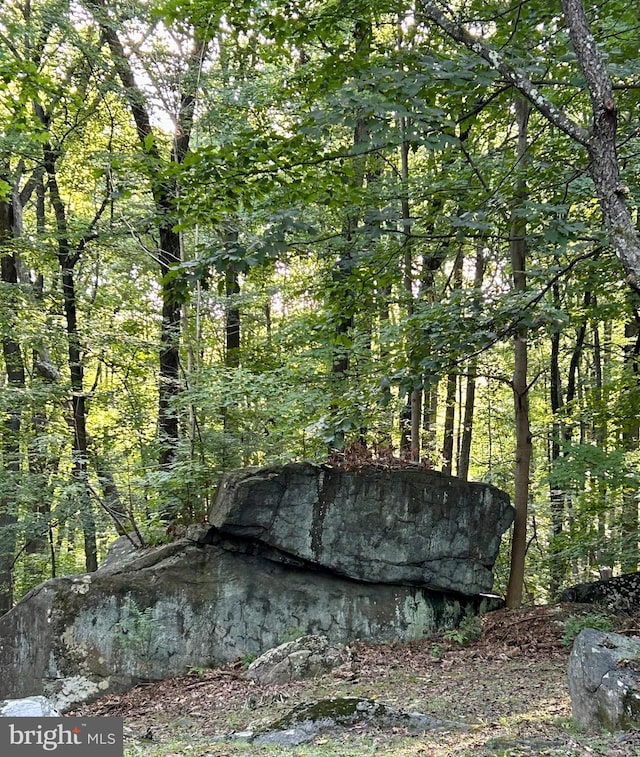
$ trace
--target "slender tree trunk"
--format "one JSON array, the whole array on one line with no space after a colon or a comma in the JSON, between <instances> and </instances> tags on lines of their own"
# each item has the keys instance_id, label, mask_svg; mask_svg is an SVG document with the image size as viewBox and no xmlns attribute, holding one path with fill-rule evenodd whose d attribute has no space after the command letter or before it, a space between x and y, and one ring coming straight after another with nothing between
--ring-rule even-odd
<instances>
[{"instance_id":1,"label":"slender tree trunk","mask_svg":"<svg viewBox=\"0 0 640 757\"><path fill-rule=\"evenodd\" d=\"M55 216L57 236L57 252L62 284L63 306L65 315L71 388L71 422L73 437L73 476L78 485L78 504L84 539L86 571L91 572L97 570L97 556L96 527L89 488L88 473L86 414L86 401L84 389L84 373L82 352L77 317L77 298L75 284L74 269L80 258L81 249L71 250L65 207L58 187L56 167L56 156L49 143L45 143L43 147L44 155L44 164L48 179L47 185L49 197ZM46 125L46 118L41 115L42 122Z\"/></svg>"},{"instance_id":2,"label":"slender tree trunk","mask_svg":"<svg viewBox=\"0 0 640 757\"><path fill-rule=\"evenodd\" d=\"M629 398L629 407L623 425L623 447L629 452L637 452L640 442L640 314L635 310L633 319L628 321L625 327L625 335L627 342L625 353L625 368L630 381ZM622 573L629 573L637 571L640 559L639 544L640 523L639 514L639 505L635 488L626 487L623 493L623 497L620 528L625 540L620 561Z\"/></svg>"},{"instance_id":3,"label":"slender tree trunk","mask_svg":"<svg viewBox=\"0 0 640 757\"><path fill-rule=\"evenodd\" d=\"M232 269L226 272L225 277L225 291L227 299L227 303L225 323L225 365L229 368L237 368L240 364L240 336L241 316L239 307L237 302L237 298L240 293L240 287L239 276L236 270Z\"/></svg>"},{"instance_id":4,"label":"slender tree trunk","mask_svg":"<svg viewBox=\"0 0 640 757\"><path fill-rule=\"evenodd\" d=\"M414 264L414 240L412 232L413 220L411 214L408 185L410 168L409 164L410 144L408 137L408 120L404 116L400 121L399 125L403 135L403 139L400 149L400 176L402 184L401 205L401 213L403 249L403 281L405 293L407 314L410 318L414 311L414 303L415 299L413 270ZM422 375L414 376L414 382L418 382L419 386L414 386L408 396L407 402L401 413L400 434L400 447L401 455L407 456L414 462L419 462L421 453L422 415L423 397Z\"/></svg>"},{"instance_id":5,"label":"slender tree trunk","mask_svg":"<svg viewBox=\"0 0 640 757\"><path fill-rule=\"evenodd\" d=\"M5 327L2 339L2 348L9 394L12 399L9 410L0 427L1 443L0 456L4 472L3 481L0 485L0 616L13 607L13 569L17 539L19 475L21 471L20 450L20 436L22 416L22 401L21 392L25 387L25 369L20 345L12 335L12 329L10 325ZM0 279L7 289L17 288L18 278L15 254L11 248L5 249L14 236L14 218L13 201L0 198Z\"/></svg>"},{"instance_id":6,"label":"slender tree trunk","mask_svg":"<svg viewBox=\"0 0 640 757\"><path fill-rule=\"evenodd\" d=\"M464 480L468 480L469 472L474 419L477 373L477 358L472 358L469 363L465 392L464 414L462 425L462 435L460 447L460 454L457 469L457 475ZM485 266L484 249L483 251L484 240L481 239L477 246L474 281L474 290L479 297L484 278Z\"/></svg>"},{"instance_id":7,"label":"slender tree trunk","mask_svg":"<svg viewBox=\"0 0 640 757\"><path fill-rule=\"evenodd\" d=\"M564 546L562 542L566 515L566 493L555 481L554 470L562 455L561 441L564 437L564 424L560 417L560 411L563 405L563 400L560 369L560 353L561 331L554 331L551 336L550 375L550 401L553 419L549 466L550 470L549 482L550 488L551 536L549 545L550 577L549 590L552 597L556 597L562 585L566 572L566 560L561 556ZM560 307L560 295L559 288L556 282L553 287L555 307Z\"/></svg>"},{"instance_id":8,"label":"slender tree trunk","mask_svg":"<svg viewBox=\"0 0 640 757\"><path fill-rule=\"evenodd\" d=\"M453 467L454 445L454 433L456 402L457 384L457 374L451 371L447 377L445 408L444 431L442 453L442 472L448 475L452 474Z\"/></svg>"},{"instance_id":9,"label":"slender tree trunk","mask_svg":"<svg viewBox=\"0 0 640 757\"><path fill-rule=\"evenodd\" d=\"M444 432L442 454L442 471L450 476L453 471L454 452L455 444L455 423L457 399L458 381L458 373L452 369L447 376L447 386L446 399ZM462 277L463 255L459 249L454 262L452 274L453 288L460 289L462 285Z\"/></svg>"},{"instance_id":10,"label":"slender tree trunk","mask_svg":"<svg viewBox=\"0 0 640 757\"><path fill-rule=\"evenodd\" d=\"M523 322L517 326L514 342L514 372L512 385L514 401L516 440L516 460L514 478L514 505L516 512L513 529L510 570L506 600L507 608L519 608L522 602L527 542L527 526L530 466L532 454L532 441L529 423L528 349L528 328ZM526 222L518 212L526 197L526 182L521 176L517 182L515 203L512 216L510 240L510 252L514 290L519 293L525 292L527 287L526 270L527 245L526 240ZM528 147L528 121L530 109L528 101L519 96L516 100L516 115L518 126L518 138L517 159L519 170L522 171Z\"/></svg>"},{"instance_id":11,"label":"slender tree trunk","mask_svg":"<svg viewBox=\"0 0 640 757\"><path fill-rule=\"evenodd\" d=\"M572 494L555 483L555 469L560 459L565 456L572 443L574 431L574 425L569 418L564 417L564 407L570 407L576 397L578 376L587 330L587 319L585 318L577 331L566 379L566 393L563 398L559 360L561 334L552 335L551 352L551 407L554 414L554 429L551 450L550 492L552 516L552 537L550 543L550 559L551 563L550 590L552 596L560 589L568 572L568 561L563 555L566 546L563 534L573 518ZM593 300L592 292L586 291L583 296L582 307L585 313L589 311ZM556 286L554 297L556 304L560 307L559 292Z\"/></svg>"},{"instance_id":12,"label":"slender tree trunk","mask_svg":"<svg viewBox=\"0 0 640 757\"><path fill-rule=\"evenodd\" d=\"M48 421L45 402L35 398L32 407L30 424L32 432L32 441L28 454L28 464L31 480L37 482L38 498L34 499L32 507L35 523L30 539L25 543L25 553L30 554L44 553L46 549L51 555L52 574L55 575L55 555L51 552L52 530L50 519L52 496L49 475L58 469L59 461L57 455L53 457L47 453L47 445L42 443L46 436ZM48 349L42 345L32 353L32 372L37 381L49 384L57 382L60 377L58 368L53 365ZM39 168L34 180L36 227L38 237L43 239L46 231L46 192L43 169ZM44 310L43 292L44 282L43 274L37 274L33 286L33 295ZM28 201L26 195L21 205Z\"/></svg>"},{"instance_id":13,"label":"slender tree trunk","mask_svg":"<svg viewBox=\"0 0 640 757\"><path fill-rule=\"evenodd\" d=\"M159 438L159 465L165 470L170 468L175 458L179 437L179 425L175 400L180 393L179 370L179 357L181 322L181 302L175 282L167 273L182 260L180 235L175 229L176 222L175 203L178 193L177 182L163 176L162 163L144 93L136 82L131 65L117 32L105 14L106 0L85 0L86 5L96 17L113 58L114 64L135 124L140 144L148 159L148 174L157 214L160 243L158 254L161 279L162 321L160 338L159 367L158 426ZM204 42L196 38L189 59L189 70L183 79L185 86L180 95L180 106L174 134L171 164L181 164L187 154L192 130L196 98L197 74L204 52ZM169 521L177 514L169 509L162 512L164 519Z\"/></svg>"},{"instance_id":14,"label":"slender tree trunk","mask_svg":"<svg viewBox=\"0 0 640 757\"><path fill-rule=\"evenodd\" d=\"M356 242L354 238L359 219L357 212L351 210L346 214L343 224L343 248L332 275L334 295L336 299L334 306L337 312L331 370L332 374L332 416L336 421L340 415L338 395L342 393L350 374L351 364L351 351L349 345L355 324L355 306L348 285L354 264L353 247ZM369 57L372 31L370 22L363 20L356 20L353 35L357 55L366 61ZM367 117L357 117L353 135L353 145L356 150L369 141L369 125ZM364 185L366 174L366 156L358 155L353 158L354 170L353 188L360 189ZM337 450L343 449L345 442L344 429L340 428L334 423L333 441L330 447Z\"/></svg>"},{"instance_id":15,"label":"slender tree trunk","mask_svg":"<svg viewBox=\"0 0 640 757\"><path fill-rule=\"evenodd\" d=\"M607 451L607 438L608 434L606 417L607 409L607 376L608 370L606 354L606 347L608 326L606 322L603 329L604 341L600 337L600 327L597 322L593 328L593 363L595 383L595 405L596 409L592 421L592 436L597 448L605 452ZM609 577L613 566L613 560L610 553L609 542L607 535L607 482L605 478L592 476L590 484L590 491L595 494L596 500L594 508L597 514L598 548L593 551L592 564L600 571L603 577Z\"/></svg>"},{"instance_id":16,"label":"slender tree trunk","mask_svg":"<svg viewBox=\"0 0 640 757\"><path fill-rule=\"evenodd\" d=\"M424 453L427 458L435 457L437 445L437 422L439 402L439 382L438 377L432 376L425 384L424 393L423 416L422 420L425 439L424 448Z\"/></svg>"}]
</instances>

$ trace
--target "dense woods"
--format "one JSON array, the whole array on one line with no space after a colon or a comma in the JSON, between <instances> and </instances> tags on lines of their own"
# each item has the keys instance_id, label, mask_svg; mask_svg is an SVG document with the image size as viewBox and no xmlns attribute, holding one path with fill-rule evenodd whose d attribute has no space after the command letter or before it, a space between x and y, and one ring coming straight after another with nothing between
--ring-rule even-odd
<instances>
[{"instance_id":1,"label":"dense woods","mask_svg":"<svg viewBox=\"0 0 640 757\"><path fill-rule=\"evenodd\" d=\"M222 472L236 467L299 459L322 461L341 452L355 463L422 464L466 478L491 482L510 492L518 514L495 577L510 606L554 597L562 586L602 575L637 570L640 419L640 236L637 228L640 68L637 13L617 0L585 6L578 1L364 3L328 0L234 0L5 0L0 9L0 328L3 336L0 363L0 613L45 577L94 568L114 536L135 531L149 544L172 537L182 525L203 519Z\"/></svg>"}]
</instances>

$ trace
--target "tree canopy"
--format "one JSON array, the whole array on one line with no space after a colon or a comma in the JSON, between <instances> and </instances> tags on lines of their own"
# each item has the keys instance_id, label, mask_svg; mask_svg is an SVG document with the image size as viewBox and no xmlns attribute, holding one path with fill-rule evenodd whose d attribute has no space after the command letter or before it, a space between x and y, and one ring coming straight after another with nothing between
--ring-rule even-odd
<instances>
[{"instance_id":1,"label":"tree canopy","mask_svg":"<svg viewBox=\"0 0 640 757\"><path fill-rule=\"evenodd\" d=\"M501 486L511 494L519 516L495 574L509 604L554 596L568 582L638 569L640 263L637 105L640 87L636 13L617 0L586 8L582 2L385 3L279 0L256 3L173 0L6 1L0 9L0 326L2 333L0 488L0 611L6 610L36 582L62 572L94 568L115 534L135 533L148 544L171 537L186 523L203 520L221 474L234 467L295 459L371 461L423 465Z\"/></svg>"}]
</instances>

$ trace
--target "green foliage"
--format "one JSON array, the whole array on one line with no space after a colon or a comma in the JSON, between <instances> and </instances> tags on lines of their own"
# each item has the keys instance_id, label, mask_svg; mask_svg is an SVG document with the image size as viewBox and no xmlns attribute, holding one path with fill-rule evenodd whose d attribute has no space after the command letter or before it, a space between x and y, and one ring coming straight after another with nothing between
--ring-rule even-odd
<instances>
[{"instance_id":1,"label":"green foliage","mask_svg":"<svg viewBox=\"0 0 640 757\"><path fill-rule=\"evenodd\" d=\"M250 653L246 653L241 657L241 662L243 670L247 670L251 664L255 661L257 655Z\"/></svg>"},{"instance_id":2,"label":"green foliage","mask_svg":"<svg viewBox=\"0 0 640 757\"><path fill-rule=\"evenodd\" d=\"M588 613L577 615L571 615L563 622L563 633L561 638L562 642L565 646L571 646L578 635L581 631L587 628L591 628L607 632L614 630L614 623L610 616L600 612L588 612Z\"/></svg>"},{"instance_id":3,"label":"green foliage","mask_svg":"<svg viewBox=\"0 0 640 757\"><path fill-rule=\"evenodd\" d=\"M297 627L291 625L286 631L280 638L279 643L282 644L290 642L295 641L305 635L304 631Z\"/></svg>"},{"instance_id":4,"label":"green foliage","mask_svg":"<svg viewBox=\"0 0 640 757\"><path fill-rule=\"evenodd\" d=\"M116 532L101 503L113 503L128 525L132 516L150 545L166 540L166 513L182 524L204 519L222 473L234 467L300 459L323 460L329 448L353 441L401 453L401 420L410 394L423 390L423 449L440 468L447 378L456 376L456 449L461 448L463 396L472 374L476 379L470 476L511 490L513 483L513 335L525 324L529 337L529 397L535 453L531 480L527 590L533 599L547 598L554 583L590 578L602 564L619 571L638 567L637 521L638 457L638 297L630 294L607 242L582 150L535 112L531 115L528 164L519 168L529 193L514 211L513 93L480 58L388 4L253 5L165 1L151 4L128 2L109 10L110 27L153 75L138 104L152 115L152 133L133 129L129 100L90 8L81 20L63 4L2 5L0 77L8 95L0 105L0 211L19 194L22 229L0 227L1 255L19 262L20 282L0 281L0 333L18 346L26 370L25 387L9 386L3 354L0 411L16 428L2 427L0 506L13 507L7 538L17 597L48 575L83 569L81 504L90 496L101 555ZM534 80L554 82L554 103L586 124L589 102L567 38L552 10L540 2L512 9L472 2L465 12L485 38ZM637 52L635 22L630 8L616 2L592 18L599 46L615 79L620 159L630 204L640 191L635 125ZM170 405L180 432L169 465L159 465L158 391L163 292L182 305L179 371ZM86 483L77 477L70 409L79 392L71 384L63 278L58 259L61 241L71 245L89 452ZM171 159L174 123L159 112L181 104L195 73L197 85L194 131L182 165ZM526 221L528 290L517 295L510 285L509 245L513 215ZM159 230L169 223L181 234L182 256L162 276L158 266ZM69 239L62 240L42 168L45 147L50 146ZM234 364L224 352L230 311L240 315L240 348ZM505 538L495 573L498 592L508 584L508 544ZM559 373L559 397L551 398L553 360ZM157 205L158 191L170 188L165 208ZM463 261L460 282L452 264L458 255ZM231 274L241 291L227 294ZM480 258L484 268L481 282L474 271ZM156 33L161 18L169 34Z\"/></svg>"},{"instance_id":5,"label":"green foliage","mask_svg":"<svg viewBox=\"0 0 640 757\"><path fill-rule=\"evenodd\" d=\"M443 650L441 644L433 643L430 648L430 655L436 659L440 659L443 655Z\"/></svg>"},{"instance_id":6,"label":"green foliage","mask_svg":"<svg viewBox=\"0 0 640 757\"><path fill-rule=\"evenodd\" d=\"M466 645L478 639L482 633L482 622L480 616L468 612L462 619L457 627L447 631L442 635L446 640L455 642L462 645Z\"/></svg>"},{"instance_id":7,"label":"green foliage","mask_svg":"<svg viewBox=\"0 0 640 757\"><path fill-rule=\"evenodd\" d=\"M161 631L163 625L156 616L154 607L141 608L135 600L129 597L127 602L122 606L122 616L116 627L119 634L117 638L120 644L124 647L131 650L136 656L144 660L150 660L156 652L152 639Z\"/></svg>"}]
</instances>

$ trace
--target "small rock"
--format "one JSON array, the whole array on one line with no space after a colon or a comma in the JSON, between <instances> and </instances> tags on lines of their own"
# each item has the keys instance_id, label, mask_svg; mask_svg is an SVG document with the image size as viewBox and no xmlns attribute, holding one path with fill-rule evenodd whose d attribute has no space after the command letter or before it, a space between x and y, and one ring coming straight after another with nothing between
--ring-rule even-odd
<instances>
[{"instance_id":1,"label":"small rock","mask_svg":"<svg viewBox=\"0 0 640 757\"><path fill-rule=\"evenodd\" d=\"M0 701L0 717L59 717L61 714L49 699L43 696L35 696L18 699L9 699Z\"/></svg>"},{"instance_id":2,"label":"small rock","mask_svg":"<svg viewBox=\"0 0 640 757\"><path fill-rule=\"evenodd\" d=\"M320 676L335 669L351 665L352 656L348 647L338 644L332 644L325 635L306 635L270 650L258 658L249 666L246 675L262 684L278 684Z\"/></svg>"}]
</instances>

